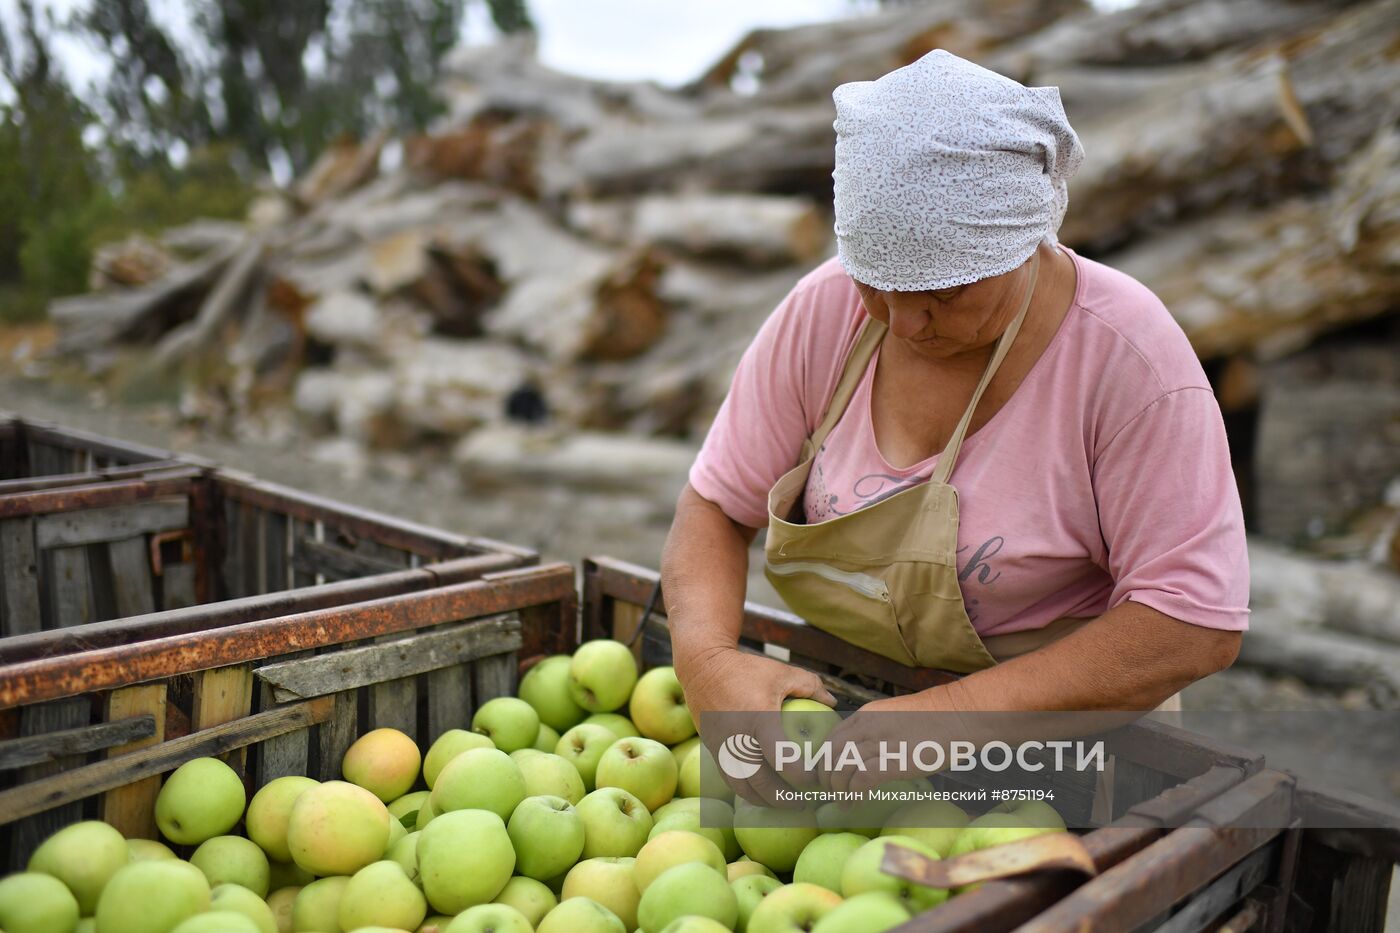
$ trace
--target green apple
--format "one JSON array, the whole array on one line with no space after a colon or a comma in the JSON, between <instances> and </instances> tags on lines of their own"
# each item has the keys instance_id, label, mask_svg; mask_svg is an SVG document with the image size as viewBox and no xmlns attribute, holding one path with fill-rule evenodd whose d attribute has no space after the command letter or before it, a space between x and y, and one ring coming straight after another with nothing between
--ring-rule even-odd
<instances>
[{"instance_id":1,"label":"green apple","mask_svg":"<svg viewBox=\"0 0 1400 933\"><path fill-rule=\"evenodd\" d=\"M731 888L735 893L738 910L738 919L734 930L741 932L746 930L751 916L766 895L781 887L782 883L770 875L750 874L731 882Z\"/></svg>"},{"instance_id":2,"label":"green apple","mask_svg":"<svg viewBox=\"0 0 1400 933\"><path fill-rule=\"evenodd\" d=\"M158 795L155 807L156 822L163 835L172 842L183 845L196 845L212 837L228 833L242 817L247 798L242 780L235 771L218 758L195 758L183 764L167 778Z\"/></svg>"},{"instance_id":3,"label":"green apple","mask_svg":"<svg viewBox=\"0 0 1400 933\"><path fill-rule=\"evenodd\" d=\"M673 757L676 761L678 768L682 766L688 754L701 745L701 740L698 735L671 746L671 750Z\"/></svg>"},{"instance_id":4,"label":"green apple","mask_svg":"<svg viewBox=\"0 0 1400 933\"><path fill-rule=\"evenodd\" d=\"M103 890L95 912L96 926L99 933L168 933L186 919L207 910L210 903L210 889L203 873L189 863L178 860L149 860L129 864L115 873Z\"/></svg>"},{"instance_id":5,"label":"green apple","mask_svg":"<svg viewBox=\"0 0 1400 933\"><path fill-rule=\"evenodd\" d=\"M494 742L485 735L461 729L452 729L444 732L435 740L424 759L422 771L425 783L430 790L434 788L437 777L449 761L465 751L480 748L496 748Z\"/></svg>"},{"instance_id":6,"label":"green apple","mask_svg":"<svg viewBox=\"0 0 1400 933\"><path fill-rule=\"evenodd\" d=\"M32 854L28 863L28 871L51 875L66 885L77 900L81 914L86 917L93 913L103 889L115 873L130 862L130 849L127 842L117 830L105 823L97 821L84 821L67 826L47 838Z\"/></svg>"},{"instance_id":7,"label":"green apple","mask_svg":"<svg viewBox=\"0 0 1400 933\"><path fill-rule=\"evenodd\" d=\"M421 833L416 831L408 834L396 842L390 845L384 856L384 859L396 862L411 880L417 883L419 878L417 855L417 846Z\"/></svg>"},{"instance_id":8,"label":"green apple","mask_svg":"<svg viewBox=\"0 0 1400 933\"><path fill-rule=\"evenodd\" d=\"M333 876L319 879L305 886L297 894L291 911L292 929L298 933L343 933L339 921L339 905L350 879L344 876Z\"/></svg>"},{"instance_id":9,"label":"green apple","mask_svg":"<svg viewBox=\"0 0 1400 933\"><path fill-rule=\"evenodd\" d=\"M582 722L587 712L572 699L569 684L570 655L555 655L546 658L534 665L519 682L518 695L535 709L542 723L561 733Z\"/></svg>"},{"instance_id":10,"label":"green apple","mask_svg":"<svg viewBox=\"0 0 1400 933\"><path fill-rule=\"evenodd\" d=\"M898 926L911 919L911 912L894 896L880 892L867 892L847 899L824 916L812 929L812 933L878 933Z\"/></svg>"},{"instance_id":11,"label":"green apple","mask_svg":"<svg viewBox=\"0 0 1400 933\"><path fill-rule=\"evenodd\" d=\"M1024 801L1007 801L994 806L988 813L1005 813L1016 817L1018 824L1024 827L1038 827L1058 831L1066 831L1066 824L1058 812L1048 802L1039 800L1026 800Z\"/></svg>"},{"instance_id":12,"label":"green apple","mask_svg":"<svg viewBox=\"0 0 1400 933\"><path fill-rule=\"evenodd\" d=\"M541 881L562 875L576 863L583 851L585 836L584 821L570 802L559 796L529 796L517 806L508 823L508 831L516 856L516 870L519 874Z\"/></svg>"},{"instance_id":13,"label":"green apple","mask_svg":"<svg viewBox=\"0 0 1400 933\"><path fill-rule=\"evenodd\" d=\"M572 804L578 803L586 793L583 780L576 767L570 762L559 755L530 748L511 753L511 757L518 765L524 778L527 797L548 795L562 797Z\"/></svg>"},{"instance_id":14,"label":"green apple","mask_svg":"<svg viewBox=\"0 0 1400 933\"><path fill-rule=\"evenodd\" d=\"M653 880L642 894L638 908L638 924L643 933L658 933L670 923L680 917L690 915L709 917L733 929L738 917L737 899L723 874L707 865L699 863L688 863L671 867Z\"/></svg>"},{"instance_id":15,"label":"green apple","mask_svg":"<svg viewBox=\"0 0 1400 933\"><path fill-rule=\"evenodd\" d=\"M741 878L752 876L763 876L771 878L776 878L773 872L760 863L754 861L746 856L744 856L727 864L726 875L731 884Z\"/></svg>"},{"instance_id":16,"label":"green apple","mask_svg":"<svg viewBox=\"0 0 1400 933\"><path fill-rule=\"evenodd\" d=\"M617 787L602 787L585 796L575 808L585 824L585 841L582 857L586 859L601 857L634 857L645 843L653 825L652 817L644 803L629 791Z\"/></svg>"},{"instance_id":17,"label":"green apple","mask_svg":"<svg viewBox=\"0 0 1400 933\"><path fill-rule=\"evenodd\" d=\"M126 839L130 861L137 861L153 859L174 859L178 858L174 851L163 843L157 841L139 838Z\"/></svg>"},{"instance_id":18,"label":"green apple","mask_svg":"<svg viewBox=\"0 0 1400 933\"><path fill-rule=\"evenodd\" d=\"M714 842L698 834L685 831L667 831L651 837L637 854L634 869L634 877L638 888L643 894L654 880L671 867L684 863L697 862L707 865L723 875L727 868L723 854Z\"/></svg>"},{"instance_id":19,"label":"green apple","mask_svg":"<svg viewBox=\"0 0 1400 933\"><path fill-rule=\"evenodd\" d=\"M272 861L291 862L291 857L286 840L287 825L293 804L303 792L318 785L318 781L305 776L291 775L274 779L266 784L255 793L247 808L245 822L248 838L259 845Z\"/></svg>"},{"instance_id":20,"label":"green apple","mask_svg":"<svg viewBox=\"0 0 1400 933\"><path fill-rule=\"evenodd\" d=\"M696 735L696 727L685 701L684 692L672 666L662 666L651 669L641 676L634 687L629 704L630 718L642 736L669 745L674 745Z\"/></svg>"},{"instance_id":21,"label":"green apple","mask_svg":"<svg viewBox=\"0 0 1400 933\"><path fill-rule=\"evenodd\" d=\"M605 727L614 734L616 738L639 737L640 733L634 723L627 717L618 713L610 712L592 714L583 720L583 724L598 725Z\"/></svg>"},{"instance_id":22,"label":"green apple","mask_svg":"<svg viewBox=\"0 0 1400 933\"><path fill-rule=\"evenodd\" d=\"M415 933L443 933L454 917L441 915L429 915Z\"/></svg>"},{"instance_id":23,"label":"green apple","mask_svg":"<svg viewBox=\"0 0 1400 933\"><path fill-rule=\"evenodd\" d=\"M867 841L847 859L841 875L841 893L848 898L871 891L884 893L894 896L912 913L918 913L938 905L948 898L947 890L923 886L886 873L880 867L888 846L896 845L915 850L931 858L938 858L938 854L930 847L911 837L896 835L890 835Z\"/></svg>"},{"instance_id":24,"label":"green apple","mask_svg":"<svg viewBox=\"0 0 1400 933\"><path fill-rule=\"evenodd\" d=\"M870 841L865 836L853 833L835 833L820 835L805 847L794 868L793 881L816 884L838 893L842 893L842 871L848 858Z\"/></svg>"},{"instance_id":25,"label":"green apple","mask_svg":"<svg viewBox=\"0 0 1400 933\"><path fill-rule=\"evenodd\" d=\"M779 874L791 872L804 848L820 834L813 814L803 810L758 807L741 800L736 800L734 826L735 835L740 846L749 857Z\"/></svg>"},{"instance_id":26,"label":"green apple","mask_svg":"<svg viewBox=\"0 0 1400 933\"><path fill-rule=\"evenodd\" d=\"M639 737L620 739L607 749L599 760L595 777L598 788L617 787L627 790L644 802L650 812L655 810L673 798L677 782L677 773L674 760L665 746L653 740Z\"/></svg>"},{"instance_id":27,"label":"green apple","mask_svg":"<svg viewBox=\"0 0 1400 933\"><path fill-rule=\"evenodd\" d=\"M293 933L292 914L296 898L303 886L290 886L275 890L268 897L266 902L272 912L277 924L277 933Z\"/></svg>"},{"instance_id":28,"label":"green apple","mask_svg":"<svg viewBox=\"0 0 1400 933\"><path fill-rule=\"evenodd\" d=\"M731 803L734 798L734 792L724 779L709 749L702 744L690 752L681 763L678 779L678 796L689 797L706 797Z\"/></svg>"},{"instance_id":29,"label":"green apple","mask_svg":"<svg viewBox=\"0 0 1400 933\"><path fill-rule=\"evenodd\" d=\"M201 843L190 858L190 862L204 873L211 888L223 884L236 884L254 892L260 897L265 897L269 889L269 862L263 851L253 842L242 836L215 836Z\"/></svg>"},{"instance_id":30,"label":"green apple","mask_svg":"<svg viewBox=\"0 0 1400 933\"><path fill-rule=\"evenodd\" d=\"M430 799L434 810L439 813L468 809L481 809L491 811L505 821L527 794L525 780L518 763L500 749L472 749L453 758L439 775Z\"/></svg>"},{"instance_id":31,"label":"green apple","mask_svg":"<svg viewBox=\"0 0 1400 933\"><path fill-rule=\"evenodd\" d=\"M233 911L209 911L186 919L176 926L171 933L260 933L259 928L255 922L244 914Z\"/></svg>"},{"instance_id":32,"label":"green apple","mask_svg":"<svg viewBox=\"0 0 1400 933\"><path fill-rule=\"evenodd\" d=\"M507 905L515 908L533 925L538 926L539 922L558 904L558 899L548 886L537 880L521 876L513 876L508 882L493 902Z\"/></svg>"},{"instance_id":33,"label":"green apple","mask_svg":"<svg viewBox=\"0 0 1400 933\"><path fill-rule=\"evenodd\" d=\"M653 827L649 835L649 839L663 832L681 830L696 833L710 840L719 848L727 860L738 859L742 853L734 836L732 808L722 801L696 797L678 798L658 809L653 815Z\"/></svg>"},{"instance_id":34,"label":"green apple","mask_svg":"<svg viewBox=\"0 0 1400 933\"><path fill-rule=\"evenodd\" d=\"M351 877L342 894L338 910L338 922L343 929L350 930L368 926L379 926L402 929L415 929L426 916L427 903L422 893L398 863L393 861L377 861L363 868Z\"/></svg>"},{"instance_id":35,"label":"green apple","mask_svg":"<svg viewBox=\"0 0 1400 933\"><path fill-rule=\"evenodd\" d=\"M416 828L417 813L432 794L430 790L412 792L404 795L391 802L387 806L389 813L407 829L411 830Z\"/></svg>"},{"instance_id":36,"label":"green apple","mask_svg":"<svg viewBox=\"0 0 1400 933\"><path fill-rule=\"evenodd\" d=\"M588 897L575 897L562 902L550 912L536 928L536 933L629 933L620 918L609 909Z\"/></svg>"},{"instance_id":37,"label":"green apple","mask_svg":"<svg viewBox=\"0 0 1400 933\"><path fill-rule=\"evenodd\" d=\"M577 649L571 659L569 670L569 691L574 702L590 713L612 712L626 704L638 679L637 665L630 648L620 642L609 639L600 639L584 643Z\"/></svg>"},{"instance_id":38,"label":"green apple","mask_svg":"<svg viewBox=\"0 0 1400 933\"><path fill-rule=\"evenodd\" d=\"M438 815L438 811L434 806L430 795L429 799L422 804L418 812L415 822L415 830L420 832L430 823L432 819Z\"/></svg>"},{"instance_id":39,"label":"green apple","mask_svg":"<svg viewBox=\"0 0 1400 933\"><path fill-rule=\"evenodd\" d=\"M634 876L635 859L630 857L595 857L579 862L567 874L560 893L561 902L578 897L586 897L600 903L618 917L629 931L635 929L637 924L637 910L640 898Z\"/></svg>"},{"instance_id":40,"label":"green apple","mask_svg":"<svg viewBox=\"0 0 1400 933\"><path fill-rule=\"evenodd\" d=\"M314 879L314 875L292 862L275 862L269 861L269 891L275 891L284 887L300 887L310 883Z\"/></svg>"},{"instance_id":41,"label":"green apple","mask_svg":"<svg viewBox=\"0 0 1400 933\"><path fill-rule=\"evenodd\" d=\"M505 904L488 903L474 906L457 915L442 933L533 933L533 929L527 919L516 909Z\"/></svg>"},{"instance_id":42,"label":"green apple","mask_svg":"<svg viewBox=\"0 0 1400 933\"><path fill-rule=\"evenodd\" d=\"M841 722L841 717L834 709L814 700L803 698L790 698L783 703L781 709L781 720L783 731L790 741L806 746L817 746L824 742L832 729Z\"/></svg>"},{"instance_id":43,"label":"green apple","mask_svg":"<svg viewBox=\"0 0 1400 933\"><path fill-rule=\"evenodd\" d=\"M415 742L403 732L390 728L380 728L371 731L358 738L346 752L342 760L342 775L345 780L368 790L387 803L407 793L416 781L420 771L421 754Z\"/></svg>"},{"instance_id":44,"label":"green apple","mask_svg":"<svg viewBox=\"0 0 1400 933\"><path fill-rule=\"evenodd\" d=\"M95 917L80 918L74 928L73 933L97 933L96 922Z\"/></svg>"},{"instance_id":45,"label":"green apple","mask_svg":"<svg viewBox=\"0 0 1400 933\"><path fill-rule=\"evenodd\" d=\"M793 883L781 887L767 894L751 915L747 927L747 933L793 933L800 931L810 930L842 902L841 896L821 886L807 883Z\"/></svg>"},{"instance_id":46,"label":"green apple","mask_svg":"<svg viewBox=\"0 0 1400 933\"><path fill-rule=\"evenodd\" d=\"M730 928L708 917L690 915L678 918L666 926L660 933L730 933Z\"/></svg>"},{"instance_id":47,"label":"green apple","mask_svg":"<svg viewBox=\"0 0 1400 933\"><path fill-rule=\"evenodd\" d=\"M968 818L965 812L950 802L937 800L908 803L890 815L881 831L881 835L904 835L918 840L931 848L942 857L946 857L959 834L968 823Z\"/></svg>"},{"instance_id":48,"label":"green apple","mask_svg":"<svg viewBox=\"0 0 1400 933\"><path fill-rule=\"evenodd\" d=\"M9 933L72 933L79 922L79 904L69 888L59 879L46 873L29 872L10 875L0 881L0 928Z\"/></svg>"},{"instance_id":49,"label":"green apple","mask_svg":"<svg viewBox=\"0 0 1400 933\"><path fill-rule=\"evenodd\" d=\"M240 885L227 883L218 885L211 889L210 911L229 911L241 914L253 921L260 933L278 933L277 922L272 909L265 900L254 892Z\"/></svg>"},{"instance_id":50,"label":"green apple","mask_svg":"<svg viewBox=\"0 0 1400 933\"><path fill-rule=\"evenodd\" d=\"M553 753L561 734L542 721L535 740L531 748L542 752Z\"/></svg>"},{"instance_id":51,"label":"green apple","mask_svg":"<svg viewBox=\"0 0 1400 933\"><path fill-rule=\"evenodd\" d=\"M538 735L540 723L539 716L530 704L516 697L497 697L486 702L477 710L472 720L472 730L490 738L499 750L507 753L532 746Z\"/></svg>"},{"instance_id":52,"label":"green apple","mask_svg":"<svg viewBox=\"0 0 1400 933\"><path fill-rule=\"evenodd\" d=\"M611 730L602 725L584 723L571 728L562 735L555 749L555 753L573 765L583 779L586 790L590 791L596 788L596 772L599 760L608 748L620 738Z\"/></svg>"},{"instance_id":53,"label":"green apple","mask_svg":"<svg viewBox=\"0 0 1400 933\"><path fill-rule=\"evenodd\" d=\"M948 853L948 858L987 848L1019 841L1039 835L1060 831L1052 827L1029 825L1018 814L989 812L971 821L958 835Z\"/></svg>"},{"instance_id":54,"label":"green apple","mask_svg":"<svg viewBox=\"0 0 1400 933\"><path fill-rule=\"evenodd\" d=\"M433 909L444 914L456 914L470 907L489 903L498 896L513 873L516 857L506 825L499 815L489 810L467 809L445 813L435 818L420 835L417 851L421 885Z\"/></svg>"},{"instance_id":55,"label":"green apple","mask_svg":"<svg viewBox=\"0 0 1400 933\"><path fill-rule=\"evenodd\" d=\"M348 782L329 781L306 790L295 800L288 820L287 843L294 863L316 876L351 875L382 856L388 844L392 819L382 801L370 791Z\"/></svg>"}]
</instances>

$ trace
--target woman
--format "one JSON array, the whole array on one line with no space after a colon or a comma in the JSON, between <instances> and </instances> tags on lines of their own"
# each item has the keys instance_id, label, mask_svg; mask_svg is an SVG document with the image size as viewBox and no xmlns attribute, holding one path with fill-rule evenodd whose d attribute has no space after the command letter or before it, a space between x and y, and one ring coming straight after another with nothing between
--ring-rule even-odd
<instances>
[{"instance_id":1,"label":"woman","mask_svg":"<svg viewBox=\"0 0 1400 933\"><path fill-rule=\"evenodd\" d=\"M944 668L968 675L954 683L868 705L866 710L1149 710L1234 660L1247 619L1248 574L1242 517L1219 407L1186 337L1157 298L1138 281L1057 245L1055 235L1067 205L1066 183L1084 156L1054 88L1027 88L940 50L879 79L837 87L835 206L838 254L796 284L748 349L681 496L662 564L677 673L696 712L774 710L790 695L832 701L815 676L771 659L737 652L750 542L766 527L766 575L790 607L820 629L907 665Z\"/></svg>"}]
</instances>

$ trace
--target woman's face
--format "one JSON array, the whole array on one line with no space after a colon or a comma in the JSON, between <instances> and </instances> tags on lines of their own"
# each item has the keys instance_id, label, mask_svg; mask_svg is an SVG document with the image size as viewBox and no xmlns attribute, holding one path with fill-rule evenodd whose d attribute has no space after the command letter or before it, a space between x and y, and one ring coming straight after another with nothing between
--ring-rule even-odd
<instances>
[{"instance_id":1,"label":"woman's face","mask_svg":"<svg viewBox=\"0 0 1400 933\"><path fill-rule=\"evenodd\" d=\"M982 355L981 351L993 345L1014 319L1024 295L1028 268L1025 264L1010 272L981 279L971 284L933 291L885 291L854 281L867 314L888 326L889 336L899 340L916 354L931 359L943 360L968 355Z\"/></svg>"}]
</instances>

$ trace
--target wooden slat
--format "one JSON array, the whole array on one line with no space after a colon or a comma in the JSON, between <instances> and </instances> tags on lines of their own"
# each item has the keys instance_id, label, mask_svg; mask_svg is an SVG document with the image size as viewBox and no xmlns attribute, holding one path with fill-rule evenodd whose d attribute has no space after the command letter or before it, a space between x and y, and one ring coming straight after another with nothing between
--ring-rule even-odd
<instances>
[{"instance_id":1,"label":"wooden slat","mask_svg":"<svg viewBox=\"0 0 1400 933\"><path fill-rule=\"evenodd\" d=\"M645 610L644 606L614 600L613 605L612 638L625 643L631 642L631 651L640 670L643 665L643 638L636 633L642 621Z\"/></svg>"},{"instance_id":2,"label":"wooden slat","mask_svg":"<svg viewBox=\"0 0 1400 933\"><path fill-rule=\"evenodd\" d=\"M306 574L323 576L328 581L352 578L391 572L404 568L398 565L379 558L357 553L351 550L311 538L302 537L297 540L292 560L294 568Z\"/></svg>"},{"instance_id":3,"label":"wooden slat","mask_svg":"<svg viewBox=\"0 0 1400 933\"><path fill-rule=\"evenodd\" d=\"M10 636L41 631L38 565L38 556L34 541L34 522L30 517L0 521L0 636Z\"/></svg>"},{"instance_id":4,"label":"wooden slat","mask_svg":"<svg viewBox=\"0 0 1400 933\"><path fill-rule=\"evenodd\" d=\"M513 614L477 620L377 644L335 651L300 660L276 663L258 668L255 673L259 679L272 685L275 698L281 702L370 686L377 683L426 673L453 665L514 651L520 644L520 622Z\"/></svg>"},{"instance_id":5,"label":"wooden slat","mask_svg":"<svg viewBox=\"0 0 1400 933\"><path fill-rule=\"evenodd\" d=\"M198 567L192 562L165 564L161 578L162 610L173 610L191 607L199 604L197 593L197 579Z\"/></svg>"},{"instance_id":6,"label":"wooden slat","mask_svg":"<svg viewBox=\"0 0 1400 933\"><path fill-rule=\"evenodd\" d=\"M38 813L128 784L133 781L170 771L192 758L219 756L269 738L325 721L331 714L333 703L326 697L287 706L199 731L115 758L68 771L49 780L0 792L0 823Z\"/></svg>"},{"instance_id":7,"label":"wooden slat","mask_svg":"<svg viewBox=\"0 0 1400 933\"><path fill-rule=\"evenodd\" d=\"M263 513L264 593L283 591L292 587L289 571L288 544L288 520L286 516L278 513Z\"/></svg>"},{"instance_id":8,"label":"wooden slat","mask_svg":"<svg viewBox=\"0 0 1400 933\"><path fill-rule=\"evenodd\" d=\"M253 677L251 665L236 665L199 672L195 675L193 708L191 718L191 729L198 731L245 717L251 712ZM227 763L242 773L244 750L240 748L230 753Z\"/></svg>"},{"instance_id":9,"label":"wooden slat","mask_svg":"<svg viewBox=\"0 0 1400 933\"><path fill-rule=\"evenodd\" d=\"M43 734L0 742L0 770L7 770L46 762L59 757L76 755L120 745L155 734L155 718L149 715L141 715L72 729L60 730Z\"/></svg>"},{"instance_id":10,"label":"wooden slat","mask_svg":"<svg viewBox=\"0 0 1400 933\"><path fill-rule=\"evenodd\" d=\"M429 743L446 731L455 728L468 728L473 712L471 667L464 663L429 672L426 677L427 695L428 735L424 737Z\"/></svg>"},{"instance_id":11,"label":"wooden slat","mask_svg":"<svg viewBox=\"0 0 1400 933\"><path fill-rule=\"evenodd\" d=\"M261 786L276 778L291 775L306 775L309 769L310 729L287 733L264 741L257 748L256 783ZM267 711L275 707L275 702L271 685L261 681L258 685L260 705L260 711Z\"/></svg>"},{"instance_id":12,"label":"wooden slat","mask_svg":"<svg viewBox=\"0 0 1400 933\"><path fill-rule=\"evenodd\" d=\"M484 658L475 662L473 666L473 678L477 707L494 698L514 695L516 690L516 678L518 670L517 655L513 652Z\"/></svg>"},{"instance_id":13,"label":"wooden slat","mask_svg":"<svg viewBox=\"0 0 1400 933\"><path fill-rule=\"evenodd\" d=\"M1207 886L1194 894L1188 902L1168 920L1156 928L1156 933L1198 933L1210 926L1225 912L1260 885L1269 875L1272 862L1277 858L1281 844L1275 843L1257 850Z\"/></svg>"},{"instance_id":14,"label":"wooden slat","mask_svg":"<svg viewBox=\"0 0 1400 933\"><path fill-rule=\"evenodd\" d=\"M393 728L417 739L418 685L416 674L375 683L368 687L367 729ZM395 636L384 636L377 640L387 648L392 647L399 650Z\"/></svg>"},{"instance_id":15,"label":"wooden slat","mask_svg":"<svg viewBox=\"0 0 1400 933\"><path fill-rule=\"evenodd\" d=\"M264 555L264 511L241 504L239 512L240 539L243 552L240 562L244 578L245 589L238 595L260 595L267 592Z\"/></svg>"},{"instance_id":16,"label":"wooden slat","mask_svg":"<svg viewBox=\"0 0 1400 933\"><path fill-rule=\"evenodd\" d=\"M161 786L160 776L155 775L141 778L114 788L107 792L102 799L101 818L129 838L158 838L154 816L155 803ZM107 699L107 715L109 719L139 715L151 717L155 725L151 735L111 749L106 753L109 759L150 747L164 741L167 704L167 689L164 682L128 687L112 691Z\"/></svg>"},{"instance_id":17,"label":"wooden slat","mask_svg":"<svg viewBox=\"0 0 1400 933\"><path fill-rule=\"evenodd\" d=\"M53 608L55 626L61 628L97 621L92 609L88 568L89 564L87 549L83 546L54 548L48 552L50 577L49 582L50 604Z\"/></svg>"},{"instance_id":18,"label":"wooden slat","mask_svg":"<svg viewBox=\"0 0 1400 933\"><path fill-rule=\"evenodd\" d=\"M318 744L319 779L323 781L337 779L341 777L341 764L345 753L358 735L358 699L356 690L347 690L320 698L333 701L332 714L318 727L316 739Z\"/></svg>"},{"instance_id":19,"label":"wooden slat","mask_svg":"<svg viewBox=\"0 0 1400 933\"><path fill-rule=\"evenodd\" d=\"M22 869L28 857L41 842L59 829L82 818L81 805L76 803L56 807L43 813L22 812L9 809L0 801L0 823L26 816L14 828L7 865L11 870ZM90 718L90 705L87 697L77 697L29 706L21 710L21 735L34 736L88 726ZM18 792L28 788L46 787L62 777L62 773L81 764L83 757L74 755L61 757L21 769ZM0 793L0 800L6 795Z\"/></svg>"},{"instance_id":20,"label":"wooden slat","mask_svg":"<svg viewBox=\"0 0 1400 933\"><path fill-rule=\"evenodd\" d=\"M314 586L317 582L317 574L307 568L297 560L305 541L315 541L315 526L313 522L293 518L291 530L291 552L289 556L292 584L296 588Z\"/></svg>"},{"instance_id":21,"label":"wooden slat","mask_svg":"<svg viewBox=\"0 0 1400 933\"><path fill-rule=\"evenodd\" d=\"M117 618L122 618L155 612L155 604L148 542L144 535L112 542L108 549Z\"/></svg>"},{"instance_id":22,"label":"wooden slat","mask_svg":"<svg viewBox=\"0 0 1400 933\"><path fill-rule=\"evenodd\" d=\"M37 545L41 550L105 542L189 527L189 506L186 498L140 502L126 505L58 513L37 517L35 529Z\"/></svg>"}]
</instances>

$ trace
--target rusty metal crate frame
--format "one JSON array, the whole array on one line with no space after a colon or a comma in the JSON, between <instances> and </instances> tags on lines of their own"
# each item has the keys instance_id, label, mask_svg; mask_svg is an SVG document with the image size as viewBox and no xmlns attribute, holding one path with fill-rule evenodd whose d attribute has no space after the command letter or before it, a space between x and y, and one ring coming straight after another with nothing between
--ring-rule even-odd
<instances>
[{"instance_id":1,"label":"rusty metal crate frame","mask_svg":"<svg viewBox=\"0 0 1400 933\"><path fill-rule=\"evenodd\" d=\"M88 484L99 481L153 476L190 467L211 467L210 461L191 456L0 411L0 495Z\"/></svg>"}]
</instances>

